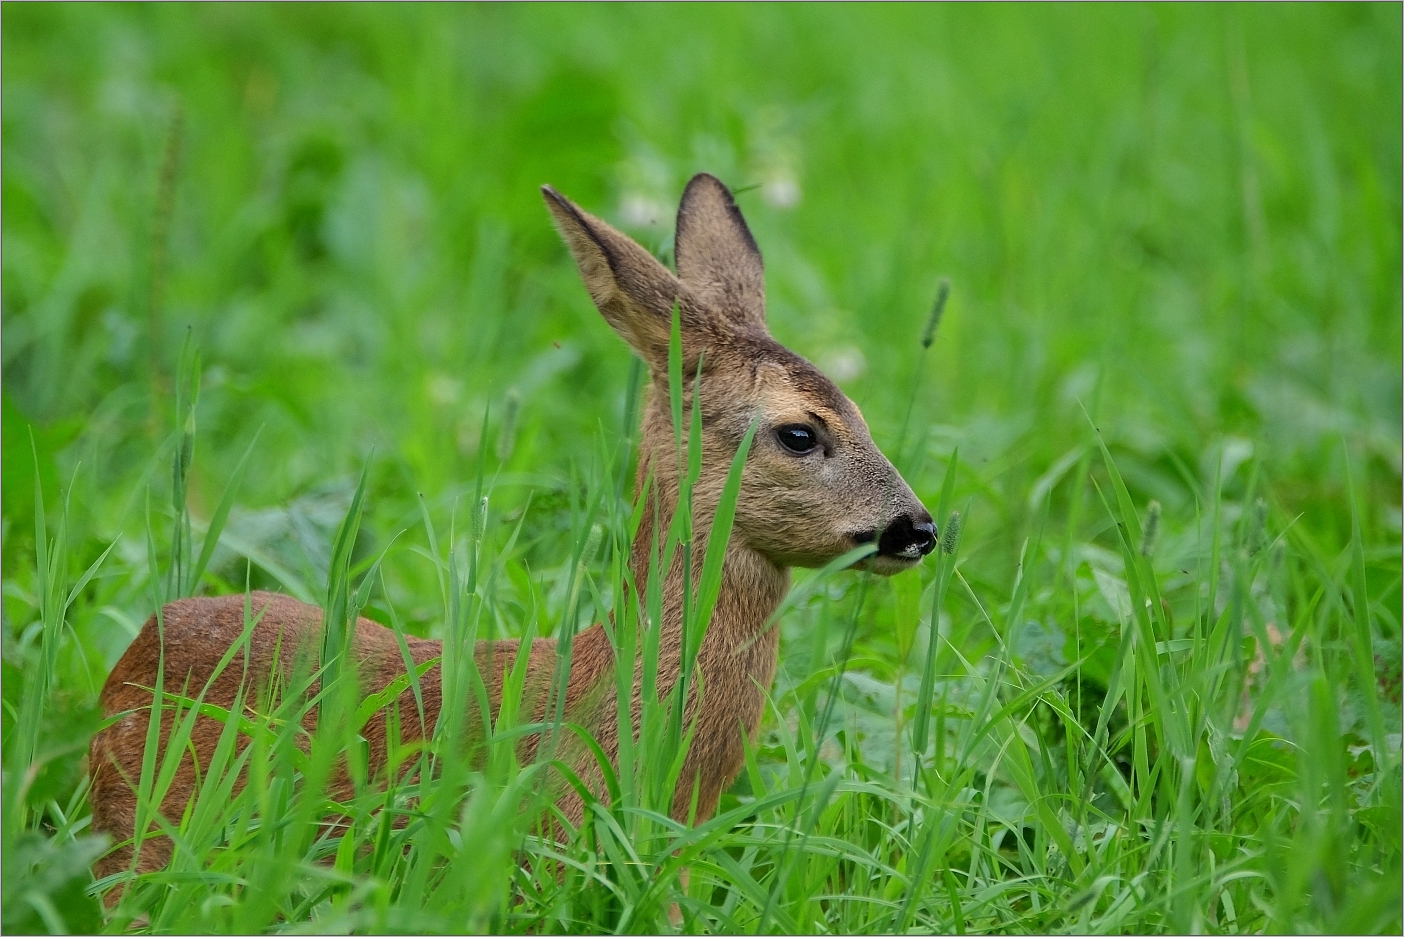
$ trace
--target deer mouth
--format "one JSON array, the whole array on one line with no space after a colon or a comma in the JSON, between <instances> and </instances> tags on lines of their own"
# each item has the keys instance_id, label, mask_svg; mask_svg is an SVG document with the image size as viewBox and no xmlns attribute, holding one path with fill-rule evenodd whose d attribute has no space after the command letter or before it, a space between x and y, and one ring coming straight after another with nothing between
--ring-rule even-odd
<instances>
[{"instance_id":1,"label":"deer mouth","mask_svg":"<svg viewBox=\"0 0 1404 937\"><path fill-rule=\"evenodd\" d=\"M878 548L876 552L855 564L855 568L883 575L893 575L913 567L935 548L936 542L936 528L928 519L902 516L882 530L861 531L851 534L850 538L856 546L874 542Z\"/></svg>"},{"instance_id":2,"label":"deer mouth","mask_svg":"<svg viewBox=\"0 0 1404 937\"><path fill-rule=\"evenodd\" d=\"M899 568L907 568L933 551L937 543L938 531L930 516L923 511L920 516L900 515L881 530L856 531L851 537L855 544L876 543L878 552L867 561L885 561L889 564L899 564Z\"/></svg>"},{"instance_id":3,"label":"deer mouth","mask_svg":"<svg viewBox=\"0 0 1404 937\"><path fill-rule=\"evenodd\" d=\"M910 559L891 557L879 553L870 556L854 564L853 568L884 576L890 576L913 568L919 564L920 558Z\"/></svg>"}]
</instances>

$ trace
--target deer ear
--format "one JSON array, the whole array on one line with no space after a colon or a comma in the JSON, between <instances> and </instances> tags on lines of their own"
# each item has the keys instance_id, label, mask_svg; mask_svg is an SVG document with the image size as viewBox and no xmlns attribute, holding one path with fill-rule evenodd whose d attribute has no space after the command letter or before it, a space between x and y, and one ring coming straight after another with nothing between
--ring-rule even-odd
<instances>
[{"instance_id":1,"label":"deer ear","mask_svg":"<svg viewBox=\"0 0 1404 937\"><path fill-rule=\"evenodd\" d=\"M678 212L675 240L675 254L678 277L698 303L700 309L730 329L765 332L765 309L763 264L761 254L729 190L713 175L701 173L692 178L685 189Z\"/></svg>"},{"instance_id":2,"label":"deer ear","mask_svg":"<svg viewBox=\"0 0 1404 937\"><path fill-rule=\"evenodd\" d=\"M674 301L681 299L683 291L677 279L644 248L603 221L585 212L547 184L541 189L557 228L575 260L590 296L608 323L655 369L666 366ZM689 313L685 302L682 314L685 327Z\"/></svg>"}]
</instances>

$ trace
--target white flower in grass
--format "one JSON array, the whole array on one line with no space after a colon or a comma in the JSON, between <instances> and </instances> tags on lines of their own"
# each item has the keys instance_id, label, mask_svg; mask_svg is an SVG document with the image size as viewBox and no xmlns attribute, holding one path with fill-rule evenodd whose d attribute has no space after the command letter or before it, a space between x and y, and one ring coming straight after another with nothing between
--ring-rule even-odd
<instances>
[{"instance_id":1,"label":"white flower in grass","mask_svg":"<svg viewBox=\"0 0 1404 937\"><path fill-rule=\"evenodd\" d=\"M448 406L458 402L464 386L461 381L443 373L433 373L426 380L426 392L431 402L438 406Z\"/></svg>"},{"instance_id":2,"label":"white flower in grass","mask_svg":"<svg viewBox=\"0 0 1404 937\"><path fill-rule=\"evenodd\" d=\"M656 227L665 223L670 218L670 208L659 200L637 193L628 193L622 199L619 215L623 224L628 227Z\"/></svg>"},{"instance_id":3,"label":"white flower in grass","mask_svg":"<svg viewBox=\"0 0 1404 937\"><path fill-rule=\"evenodd\" d=\"M856 346L846 345L829 352L821 361L820 366L827 376L838 384L857 379L866 371L866 358Z\"/></svg>"},{"instance_id":4,"label":"white flower in grass","mask_svg":"<svg viewBox=\"0 0 1404 937\"><path fill-rule=\"evenodd\" d=\"M761 194L764 201L775 208L784 209L791 209L799 205L802 198L802 192L799 182L789 170L782 169L775 172L761 185Z\"/></svg>"}]
</instances>

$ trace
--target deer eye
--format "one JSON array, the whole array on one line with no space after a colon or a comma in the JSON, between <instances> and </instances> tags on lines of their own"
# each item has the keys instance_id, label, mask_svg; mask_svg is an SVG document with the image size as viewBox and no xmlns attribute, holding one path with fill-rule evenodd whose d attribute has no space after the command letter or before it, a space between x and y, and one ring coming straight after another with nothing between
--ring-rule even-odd
<instances>
[{"instance_id":1,"label":"deer eye","mask_svg":"<svg viewBox=\"0 0 1404 937\"><path fill-rule=\"evenodd\" d=\"M783 447L794 454L806 454L814 450L819 444L817 433L810 427L802 424L792 424L780 427L775 430L776 437Z\"/></svg>"}]
</instances>

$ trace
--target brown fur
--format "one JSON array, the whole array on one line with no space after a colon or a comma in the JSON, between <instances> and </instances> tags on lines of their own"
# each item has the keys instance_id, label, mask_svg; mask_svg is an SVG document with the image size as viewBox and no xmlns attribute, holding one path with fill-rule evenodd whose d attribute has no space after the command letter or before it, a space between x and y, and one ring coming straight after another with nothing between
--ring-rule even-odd
<instances>
[{"instance_id":1,"label":"brown fur","mask_svg":"<svg viewBox=\"0 0 1404 937\"><path fill-rule=\"evenodd\" d=\"M678 458L666 390L667 353L674 300L679 304L685 375L694 375L701 360L702 473L694 492L693 583L699 581L706 537L732 460L749 426L759 427L745 465L718 603L697 659L704 691L689 693L686 713L698 726L674 800L674 817L687 819L694 783L698 784L697 819L706 819L743 765L743 738L756 734L777 662L778 633L766 625L788 589L790 566L819 566L897 523L930 525L930 517L897 472L876 448L856 407L812 365L774 341L766 331L762 258L728 190L704 173L689 182L678 213L675 276L635 242L546 187L546 202L602 316L649 364L654 388L643 410L638 480L654 484L630 562L638 583L646 581L653 530L663 539L679 496ZM168 691L188 684L192 695L208 682L215 664L244 629L244 596L180 600L164 608L164 645L154 617L119 661L100 694L106 715L126 714L94 738L90 755L94 830L129 842L135 820L134 785L141 769L153 686L163 652ZM319 646L320 610L281 596L255 592L251 609L264 614L250 637L247 668L242 655L207 689L206 700L229 707L242 682L266 682L278 655L289 670L299 649ZM606 754L618 758L613 649L601 624L576 636L565 704L569 719L591 727ZM393 633L360 618L353 643L366 691L378 690L405 670ZM664 578L659 694L675 686L681 667L681 612L685 577L680 553ZM496 710L505 673L517 654L516 642L481 643L475 653ZM531 644L527 685L539 717L555 662L555 640L536 640ZM194 791L195 765L187 756L161 808L174 822ZM784 449L774 431L787 423L812 426L822 446L800 457ZM932 543L868 559L867 568L886 575L912 566ZM436 665L421 678L427 731L432 732L440 707L440 671ZM206 763L223 726L201 716L190 747ZM169 841L148 839L135 866L140 872L162 867L171 857ZM364 728L373 766L383 767L387 748L384 717ZM416 704L408 691L398 700L402 738L420 734ZM133 867L130 845L116 849L97 863L98 876ZM408 640L416 663L441 655L440 641ZM572 789L558 801L566 817L579 821L584 806ZM599 773L584 757L575 764L593 790L605 796ZM636 672L631 709L640 711L640 679ZM165 717L161 737L164 745L172 718Z\"/></svg>"}]
</instances>

